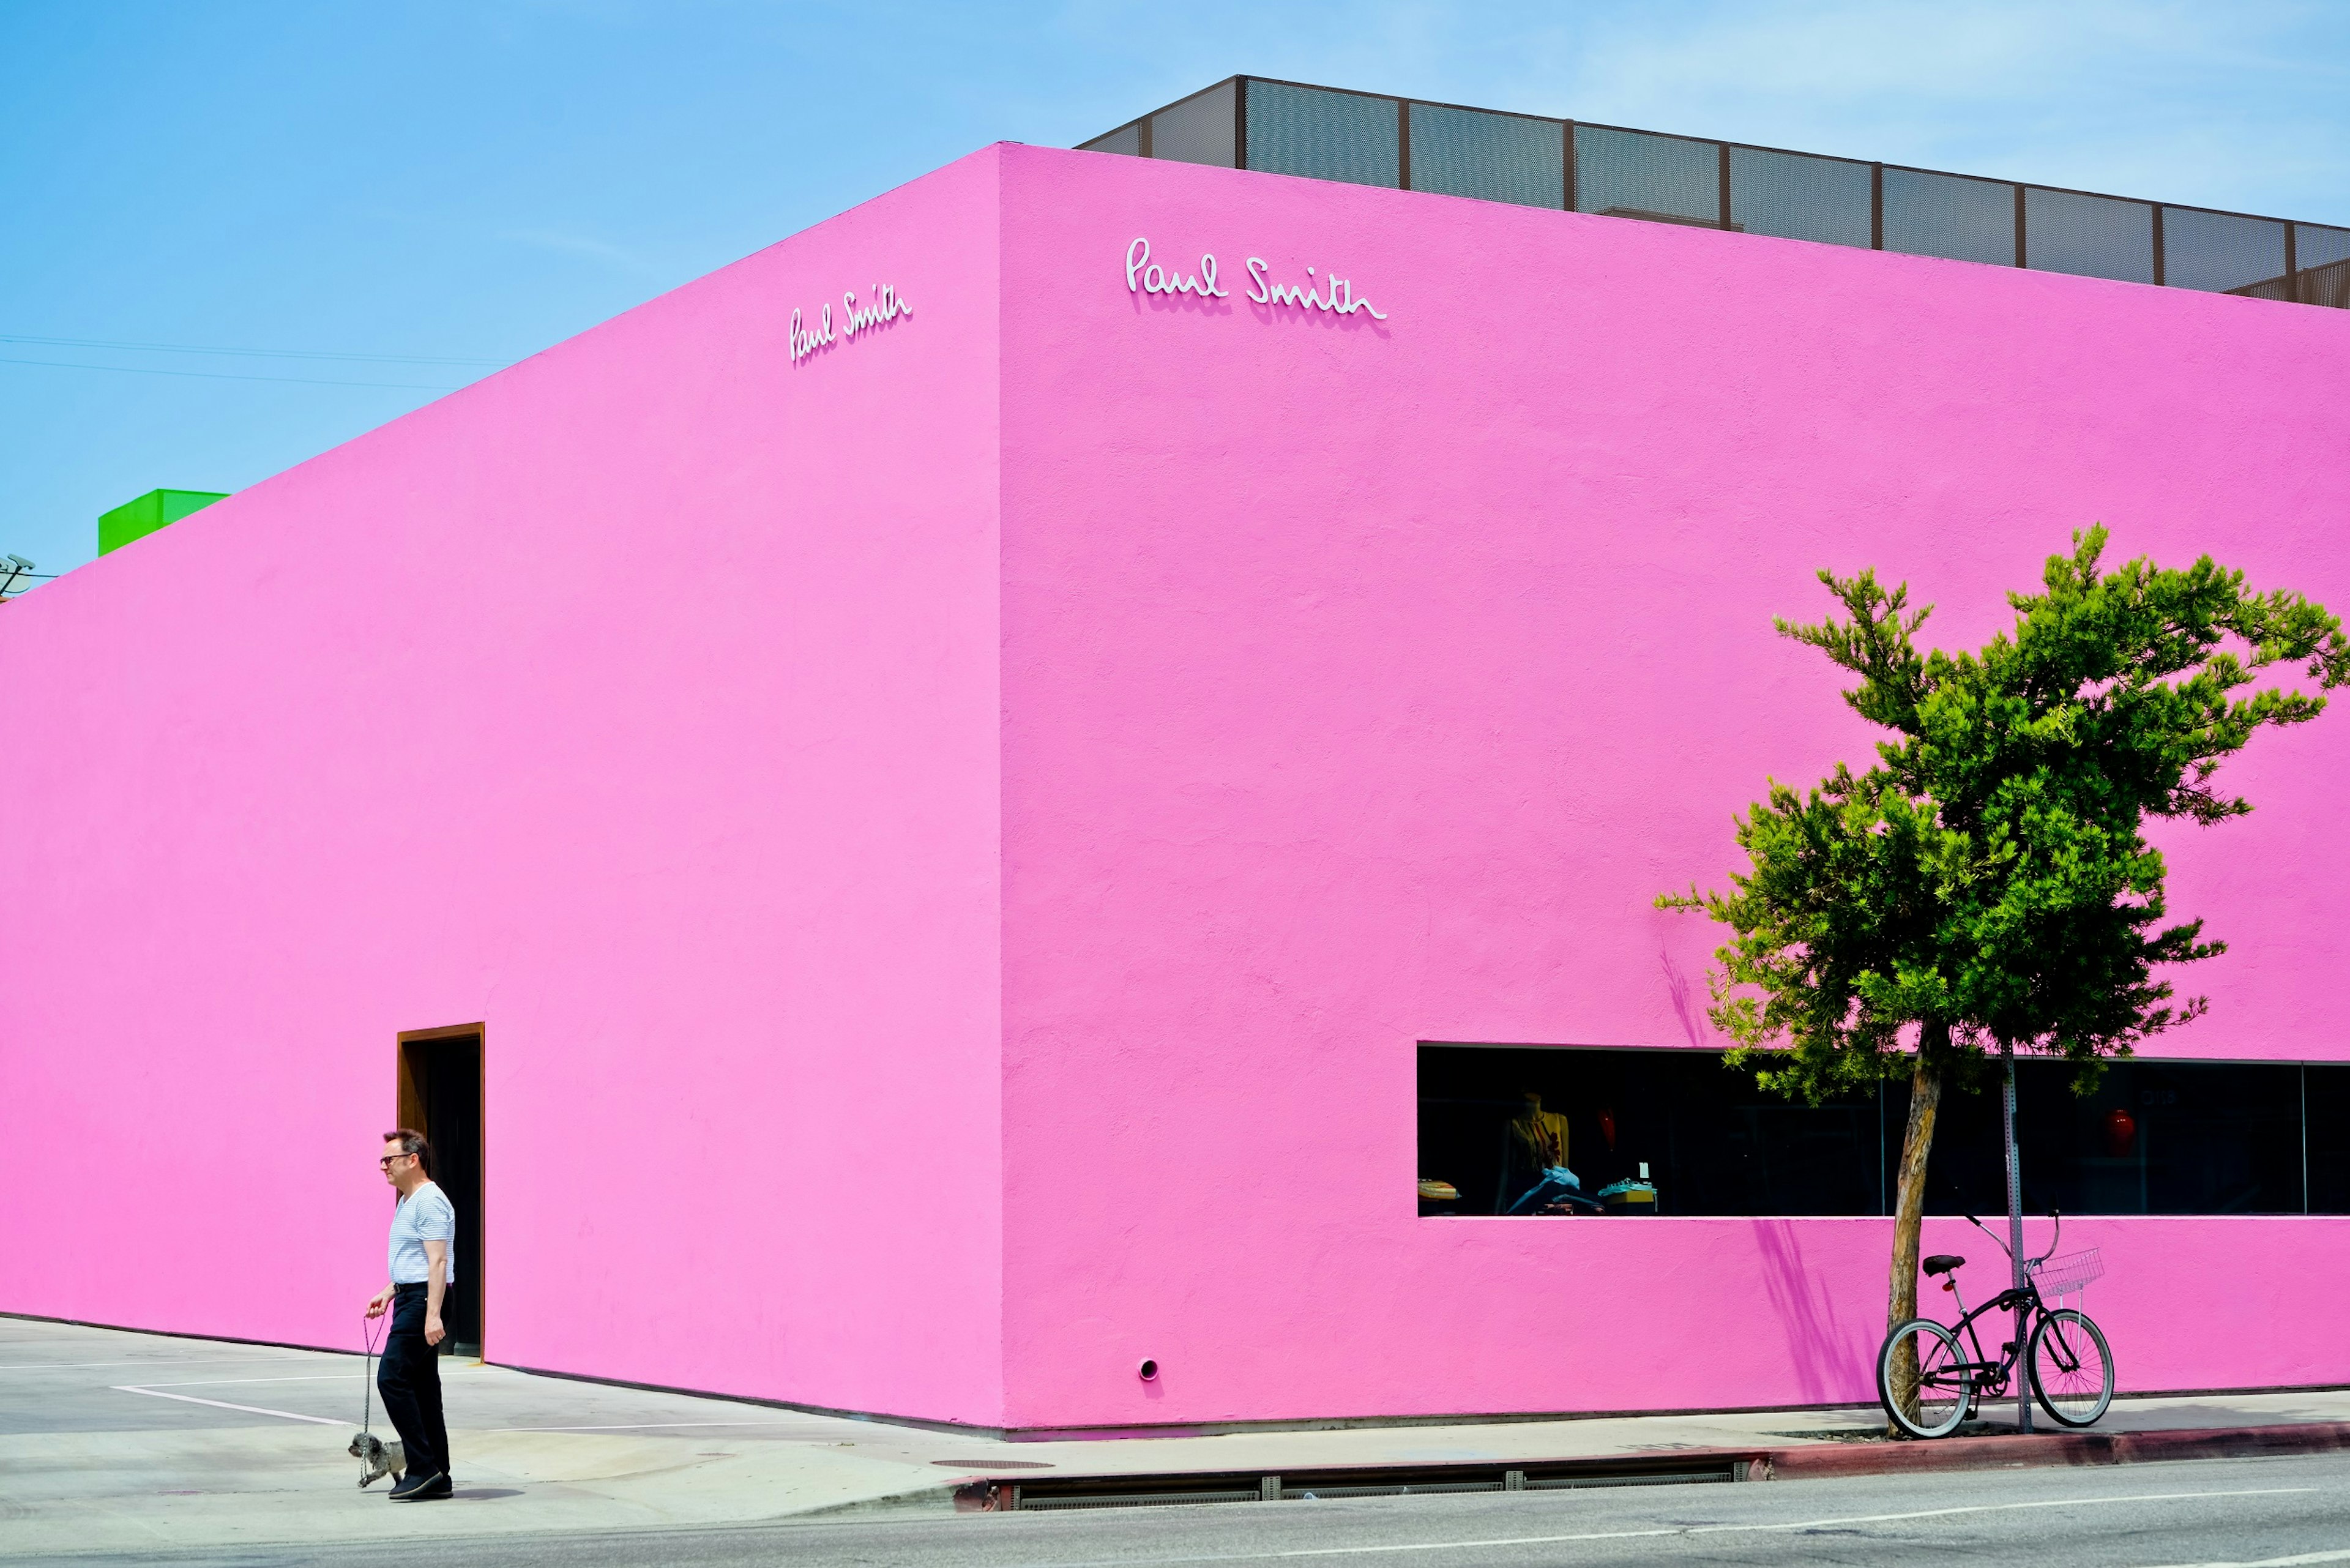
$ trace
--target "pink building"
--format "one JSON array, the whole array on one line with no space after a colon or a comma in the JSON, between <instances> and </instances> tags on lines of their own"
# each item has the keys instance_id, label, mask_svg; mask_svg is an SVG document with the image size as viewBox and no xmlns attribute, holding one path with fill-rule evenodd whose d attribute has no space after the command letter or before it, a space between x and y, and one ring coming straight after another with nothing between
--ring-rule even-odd
<instances>
[{"instance_id":1,"label":"pink building","mask_svg":"<svg viewBox=\"0 0 2350 1568\"><path fill-rule=\"evenodd\" d=\"M1147 158L992 146L117 551L0 611L14 723L0 777L17 839L0 876L1 1311L346 1349L382 1266L379 1131L422 1116L472 1198L473 1339L501 1364L1026 1433L1274 1420L1765 1406L1866 1399L1884 1308L1883 1105L1778 1109L1714 1066L1700 999L1714 930L1649 900L1735 866L1730 818L1773 777L1803 782L1871 746L1825 662L1770 629L1825 607L1814 571L1872 565L1940 607L1929 631L1972 644L2077 525L2104 520L2120 554L2218 555L2256 579L2350 606L2350 314L2210 292L1743 233L1178 161L1175 119ZM2173 902L2231 945L2187 981L2213 1009L2091 1106L2026 1083L2027 1178L2111 1271L2090 1293L2128 1392L2350 1382L2337 1306L2350 1273L2350 1043L2338 1022L2350 719L2262 739L2233 773L2258 813L2171 842ZM1565 1115L1586 1189L1649 1171L1654 1217L1511 1218L1507 1124L1526 1087ZM1982 1117L1962 1111L1945 1134L1949 1202L1980 1200ZM1928 1245L1997 1262L1956 1218L1933 1218ZM1249 109L1247 146L1279 148L1272 99ZM1409 169L1430 180L1441 136L1413 129Z\"/></svg>"}]
</instances>

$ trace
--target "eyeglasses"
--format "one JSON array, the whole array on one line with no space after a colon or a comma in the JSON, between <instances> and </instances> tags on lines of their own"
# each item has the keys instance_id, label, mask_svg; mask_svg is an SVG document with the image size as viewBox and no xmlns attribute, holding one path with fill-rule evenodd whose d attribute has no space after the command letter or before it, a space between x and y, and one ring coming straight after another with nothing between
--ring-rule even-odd
<instances>
[{"instance_id":1,"label":"eyeglasses","mask_svg":"<svg viewBox=\"0 0 2350 1568\"><path fill-rule=\"evenodd\" d=\"M381 1157L379 1161L380 1168L388 1169L396 1159L417 1159L418 1156L411 1154L399 1154Z\"/></svg>"}]
</instances>

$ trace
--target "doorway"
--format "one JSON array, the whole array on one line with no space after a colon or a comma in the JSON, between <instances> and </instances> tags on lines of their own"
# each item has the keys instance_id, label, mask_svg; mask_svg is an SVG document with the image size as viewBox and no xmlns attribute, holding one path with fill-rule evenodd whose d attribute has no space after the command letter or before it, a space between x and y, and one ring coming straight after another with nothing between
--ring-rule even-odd
<instances>
[{"instance_id":1,"label":"doorway","mask_svg":"<svg viewBox=\"0 0 2350 1568\"><path fill-rule=\"evenodd\" d=\"M442 1353L474 1359L482 1357L484 1284L484 1030L474 1024L400 1033L398 1044L398 1125L422 1132L432 1150L432 1176L449 1199L455 1214L456 1238L452 1250L453 1279L442 1303L442 1321L448 1332Z\"/></svg>"}]
</instances>

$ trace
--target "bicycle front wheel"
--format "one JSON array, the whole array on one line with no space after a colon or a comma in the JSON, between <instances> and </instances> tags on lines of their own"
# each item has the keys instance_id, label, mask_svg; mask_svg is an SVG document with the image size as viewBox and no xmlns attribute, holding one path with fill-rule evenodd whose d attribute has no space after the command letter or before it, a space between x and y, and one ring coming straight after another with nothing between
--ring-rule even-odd
<instances>
[{"instance_id":1,"label":"bicycle front wheel","mask_svg":"<svg viewBox=\"0 0 2350 1568\"><path fill-rule=\"evenodd\" d=\"M2029 1345L2029 1366L2033 1391L2042 1407L2054 1421L2068 1427L2087 1427L2101 1417L2109 1407L2116 1384L2107 1344L2100 1329L2083 1313L2068 1308L2048 1313L2033 1329Z\"/></svg>"},{"instance_id":2,"label":"bicycle front wheel","mask_svg":"<svg viewBox=\"0 0 2350 1568\"><path fill-rule=\"evenodd\" d=\"M1877 1363L1877 1382L1882 1406L1895 1425L1916 1438L1939 1438L1955 1430L1970 1413L1974 1390L1972 1370L1966 1366L1956 1337L1942 1324L1930 1319L1913 1319L1898 1325L1884 1341Z\"/></svg>"}]
</instances>

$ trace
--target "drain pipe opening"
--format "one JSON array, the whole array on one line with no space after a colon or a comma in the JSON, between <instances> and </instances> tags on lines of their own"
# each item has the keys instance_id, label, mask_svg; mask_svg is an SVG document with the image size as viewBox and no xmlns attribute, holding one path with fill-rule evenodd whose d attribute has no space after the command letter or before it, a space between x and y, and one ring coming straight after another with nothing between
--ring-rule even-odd
<instances>
[{"instance_id":1,"label":"drain pipe opening","mask_svg":"<svg viewBox=\"0 0 2350 1568\"><path fill-rule=\"evenodd\" d=\"M1159 1376L1159 1363L1153 1358L1146 1357L1139 1362L1138 1368L1138 1376L1144 1382L1154 1382Z\"/></svg>"}]
</instances>

